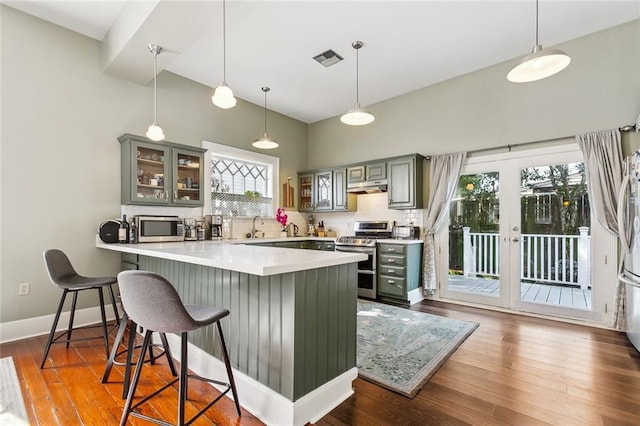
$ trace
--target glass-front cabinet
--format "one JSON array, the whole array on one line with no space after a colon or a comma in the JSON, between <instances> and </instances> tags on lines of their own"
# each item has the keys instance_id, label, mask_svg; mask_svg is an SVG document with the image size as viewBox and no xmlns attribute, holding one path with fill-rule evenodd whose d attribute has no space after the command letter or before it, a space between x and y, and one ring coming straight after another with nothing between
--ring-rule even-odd
<instances>
[{"instance_id":1,"label":"glass-front cabinet","mask_svg":"<svg viewBox=\"0 0 640 426\"><path fill-rule=\"evenodd\" d=\"M298 210L302 212L325 211L331 211L334 207L334 203L333 170L302 173L298 175L299 185L300 189L299 196L300 201Z\"/></svg>"},{"instance_id":2,"label":"glass-front cabinet","mask_svg":"<svg viewBox=\"0 0 640 426\"><path fill-rule=\"evenodd\" d=\"M143 137L126 134L119 138L121 145L121 163L122 171L121 196L123 204L162 205L187 205L202 206L204 202L203 174L204 149L195 147L189 147L168 142L154 143Z\"/></svg>"},{"instance_id":3,"label":"glass-front cabinet","mask_svg":"<svg viewBox=\"0 0 640 426\"><path fill-rule=\"evenodd\" d=\"M168 147L164 147L153 144L137 141L131 142L131 151L127 150L128 156L132 154L136 157L130 162L135 171L135 179L131 171L132 179L124 179L122 184L130 187L130 196L127 203L135 201L146 204L168 204L171 198L167 188L171 184L165 181L165 176L169 176L170 150Z\"/></svg>"},{"instance_id":4,"label":"glass-front cabinet","mask_svg":"<svg viewBox=\"0 0 640 426\"><path fill-rule=\"evenodd\" d=\"M315 187L315 211L332 210L333 208L333 186L332 182L333 172L331 170L327 171L314 173Z\"/></svg>"},{"instance_id":5,"label":"glass-front cabinet","mask_svg":"<svg viewBox=\"0 0 640 426\"><path fill-rule=\"evenodd\" d=\"M173 197L174 204L179 204L192 205L190 204L202 205L204 201L203 196L204 191L201 191L203 182L203 154L189 150L174 148L173 150L175 185Z\"/></svg>"},{"instance_id":6,"label":"glass-front cabinet","mask_svg":"<svg viewBox=\"0 0 640 426\"><path fill-rule=\"evenodd\" d=\"M299 197L299 211L313 211L314 209L313 201L314 197L314 187L313 189L314 176L312 172L307 174L299 174L299 186L300 190Z\"/></svg>"}]
</instances>

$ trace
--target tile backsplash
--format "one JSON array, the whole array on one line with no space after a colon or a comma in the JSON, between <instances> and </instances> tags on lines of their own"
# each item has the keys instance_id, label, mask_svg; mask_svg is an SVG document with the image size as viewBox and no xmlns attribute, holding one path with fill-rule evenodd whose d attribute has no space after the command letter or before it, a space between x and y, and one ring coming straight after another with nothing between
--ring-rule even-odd
<instances>
[{"instance_id":1,"label":"tile backsplash","mask_svg":"<svg viewBox=\"0 0 640 426\"><path fill-rule=\"evenodd\" d=\"M400 225L408 225L419 226L422 230L424 219L424 210L420 209L404 210L394 210L388 208L388 193L373 193L371 194L360 194L357 198L357 211L351 212L313 213L314 222L323 221L325 228L331 228L339 235L353 235L354 221L371 220L379 220L394 221ZM303 214L304 218L308 218L308 214Z\"/></svg>"},{"instance_id":2,"label":"tile backsplash","mask_svg":"<svg viewBox=\"0 0 640 426\"><path fill-rule=\"evenodd\" d=\"M313 215L313 224L323 221L326 230L331 229L339 236L344 235L353 235L354 221L371 220L379 220L394 221L400 225L408 225L419 226L423 232L424 222L424 209L394 210L388 208L388 193L374 193L372 194L361 194L357 196L357 212L303 213L287 208L288 222L293 223L299 227L299 235L307 235L309 216ZM202 207L173 207L151 206L121 205L121 212L129 218L135 215L176 215L180 217L200 217L204 216ZM244 239L252 228L253 218L241 217L236 217L231 221L230 234L224 238ZM259 219L255 222L259 237L271 238L280 236L281 227L274 217L263 217L264 224Z\"/></svg>"}]
</instances>

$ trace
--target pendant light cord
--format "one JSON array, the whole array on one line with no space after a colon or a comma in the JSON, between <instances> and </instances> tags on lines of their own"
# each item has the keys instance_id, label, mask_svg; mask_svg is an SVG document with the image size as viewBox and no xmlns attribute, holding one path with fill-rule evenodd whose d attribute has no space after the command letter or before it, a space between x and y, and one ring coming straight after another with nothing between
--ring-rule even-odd
<instances>
[{"instance_id":1,"label":"pendant light cord","mask_svg":"<svg viewBox=\"0 0 640 426\"><path fill-rule=\"evenodd\" d=\"M226 2L227 1L223 0L223 82L226 86Z\"/></svg>"},{"instance_id":2,"label":"pendant light cord","mask_svg":"<svg viewBox=\"0 0 640 426\"><path fill-rule=\"evenodd\" d=\"M536 47L539 43L538 27L539 17L539 9L538 0L536 0L536 24L535 43Z\"/></svg>"},{"instance_id":3,"label":"pendant light cord","mask_svg":"<svg viewBox=\"0 0 640 426\"><path fill-rule=\"evenodd\" d=\"M154 52L154 124L158 123L157 122L157 56L159 52L159 47L154 47L153 54Z\"/></svg>"},{"instance_id":4,"label":"pendant light cord","mask_svg":"<svg viewBox=\"0 0 640 426\"><path fill-rule=\"evenodd\" d=\"M359 49L356 49L356 103L360 104L359 103Z\"/></svg>"},{"instance_id":5,"label":"pendant light cord","mask_svg":"<svg viewBox=\"0 0 640 426\"><path fill-rule=\"evenodd\" d=\"M262 89L264 92L265 101L264 102L264 130L265 136L267 133L267 93L269 89L267 88L262 88Z\"/></svg>"}]
</instances>

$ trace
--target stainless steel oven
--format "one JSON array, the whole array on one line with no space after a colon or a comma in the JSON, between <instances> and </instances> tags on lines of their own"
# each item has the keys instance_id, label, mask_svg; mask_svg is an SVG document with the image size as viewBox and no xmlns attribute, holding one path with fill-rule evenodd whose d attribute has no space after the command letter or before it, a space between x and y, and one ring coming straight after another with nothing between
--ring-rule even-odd
<instances>
[{"instance_id":1,"label":"stainless steel oven","mask_svg":"<svg viewBox=\"0 0 640 426\"><path fill-rule=\"evenodd\" d=\"M377 299L377 274L376 267L377 261L376 252L376 239L381 238L391 238L391 223L384 221L359 221L354 224L355 236L343 236L336 239L335 246L335 251L354 252L367 254L367 259L358 263L358 297L361 297L373 299Z\"/></svg>"},{"instance_id":2,"label":"stainless steel oven","mask_svg":"<svg viewBox=\"0 0 640 426\"><path fill-rule=\"evenodd\" d=\"M362 253L368 256L366 260L358 262L358 276L357 280L358 284L358 296L374 299L377 297L376 252L375 240L373 246L360 246L344 244L339 242L340 239L344 239L346 237L341 237L336 241L335 250L337 251Z\"/></svg>"}]
</instances>

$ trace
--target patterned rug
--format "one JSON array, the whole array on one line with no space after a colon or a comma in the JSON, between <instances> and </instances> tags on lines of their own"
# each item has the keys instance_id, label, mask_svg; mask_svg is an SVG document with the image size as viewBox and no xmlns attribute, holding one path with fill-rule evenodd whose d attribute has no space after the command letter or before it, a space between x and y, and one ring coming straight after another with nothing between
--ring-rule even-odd
<instances>
[{"instance_id":1,"label":"patterned rug","mask_svg":"<svg viewBox=\"0 0 640 426\"><path fill-rule=\"evenodd\" d=\"M28 425L28 418L20 386L12 357L0 358L0 425Z\"/></svg>"},{"instance_id":2,"label":"patterned rug","mask_svg":"<svg viewBox=\"0 0 640 426\"><path fill-rule=\"evenodd\" d=\"M357 361L358 373L360 377L408 397L413 397L466 338L477 328L479 324L457 320L363 300L358 300L357 325Z\"/></svg>"}]
</instances>

